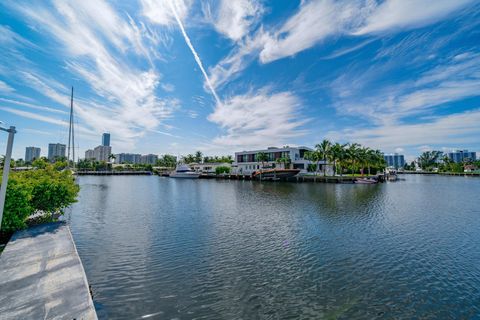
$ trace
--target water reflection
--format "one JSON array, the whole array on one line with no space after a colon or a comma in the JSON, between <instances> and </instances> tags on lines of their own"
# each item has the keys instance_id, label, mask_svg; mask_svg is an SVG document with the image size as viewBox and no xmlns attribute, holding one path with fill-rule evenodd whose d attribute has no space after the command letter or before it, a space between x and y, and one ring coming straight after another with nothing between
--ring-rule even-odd
<instances>
[{"instance_id":1,"label":"water reflection","mask_svg":"<svg viewBox=\"0 0 480 320\"><path fill-rule=\"evenodd\" d=\"M100 318L131 319L143 316L186 319L319 318L470 318L479 314L480 254L476 248L479 242L480 210L472 201L457 200L474 198L480 189L480 180L436 177L410 177L400 183L376 185L345 185L302 183L279 183L246 181L182 180L154 177L82 177L80 199L67 216L89 280L93 287Z\"/></svg>"}]
</instances>

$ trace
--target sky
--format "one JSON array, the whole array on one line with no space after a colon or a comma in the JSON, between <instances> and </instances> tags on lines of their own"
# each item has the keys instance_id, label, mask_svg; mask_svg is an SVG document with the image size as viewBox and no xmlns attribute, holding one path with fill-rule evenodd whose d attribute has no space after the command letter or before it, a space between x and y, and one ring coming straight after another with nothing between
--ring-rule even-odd
<instances>
[{"instance_id":1,"label":"sky","mask_svg":"<svg viewBox=\"0 0 480 320\"><path fill-rule=\"evenodd\" d=\"M206 155L232 154L236 151L288 145L313 146L325 139L340 143L355 142L387 153L400 152L410 161L425 150L467 149L480 152L480 2L472 0L306 0L302 1L284 0L157 0L117 1L90 0L18 1L8 0L0 2L0 120L3 126L17 126L13 158L24 158L26 146L39 146L46 157L48 143L67 143L71 87L74 86L75 146L77 156L100 144L102 132L110 132L113 153L127 152L182 155L200 150ZM5 153L6 133L0 138L0 154Z\"/></svg>"}]
</instances>

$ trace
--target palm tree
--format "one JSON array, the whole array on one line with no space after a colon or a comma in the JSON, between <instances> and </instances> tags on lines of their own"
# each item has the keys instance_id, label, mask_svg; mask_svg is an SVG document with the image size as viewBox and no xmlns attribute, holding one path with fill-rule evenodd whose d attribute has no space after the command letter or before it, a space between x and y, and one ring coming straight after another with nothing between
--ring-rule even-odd
<instances>
[{"instance_id":1,"label":"palm tree","mask_svg":"<svg viewBox=\"0 0 480 320\"><path fill-rule=\"evenodd\" d=\"M357 162L359 158L359 149L360 145L356 143L351 143L353 144L349 144L348 148L346 150L346 157L351 164L352 174L354 177L355 175L355 171Z\"/></svg>"},{"instance_id":2,"label":"palm tree","mask_svg":"<svg viewBox=\"0 0 480 320\"><path fill-rule=\"evenodd\" d=\"M338 143L335 143L331 148L331 157L332 161L334 164L334 174L338 173L337 172L337 164L339 164L341 170L340 171L341 176L342 174L342 170L341 165L343 160L344 162L345 158L345 150L346 144L343 145Z\"/></svg>"},{"instance_id":3,"label":"palm tree","mask_svg":"<svg viewBox=\"0 0 480 320\"><path fill-rule=\"evenodd\" d=\"M116 158L117 157L113 154L110 154L108 157L109 160L115 160Z\"/></svg>"},{"instance_id":4,"label":"palm tree","mask_svg":"<svg viewBox=\"0 0 480 320\"><path fill-rule=\"evenodd\" d=\"M316 151L309 151L304 153L304 159L311 161L315 163L315 175L317 175L318 163L319 162L321 158L318 152Z\"/></svg>"},{"instance_id":5,"label":"palm tree","mask_svg":"<svg viewBox=\"0 0 480 320\"><path fill-rule=\"evenodd\" d=\"M268 153L260 152L256 154L256 160L261 162L262 164L262 170L264 167L264 163L267 162L268 162L269 158L267 154Z\"/></svg>"},{"instance_id":6,"label":"palm tree","mask_svg":"<svg viewBox=\"0 0 480 320\"><path fill-rule=\"evenodd\" d=\"M203 155L201 151L196 151L194 158L194 161L197 163L201 163L202 161Z\"/></svg>"},{"instance_id":7,"label":"palm tree","mask_svg":"<svg viewBox=\"0 0 480 320\"><path fill-rule=\"evenodd\" d=\"M291 161L290 157L287 154L287 156L276 159L278 160L275 161L279 164L283 164L284 169L287 169L287 165L290 165Z\"/></svg>"},{"instance_id":8,"label":"palm tree","mask_svg":"<svg viewBox=\"0 0 480 320\"><path fill-rule=\"evenodd\" d=\"M418 159L418 162L421 168L425 170L435 165L438 160L438 159L442 153L441 151L437 151L433 150L435 151L426 151L422 153Z\"/></svg>"},{"instance_id":9,"label":"palm tree","mask_svg":"<svg viewBox=\"0 0 480 320\"><path fill-rule=\"evenodd\" d=\"M323 158L324 164L323 173L324 171L324 176L326 176L326 169L327 159L330 158L331 153L331 149L332 145L330 141L326 139L324 139L321 143L316 145L315 147L320 156L320 158Z\"/></svg>"}]
</instances>

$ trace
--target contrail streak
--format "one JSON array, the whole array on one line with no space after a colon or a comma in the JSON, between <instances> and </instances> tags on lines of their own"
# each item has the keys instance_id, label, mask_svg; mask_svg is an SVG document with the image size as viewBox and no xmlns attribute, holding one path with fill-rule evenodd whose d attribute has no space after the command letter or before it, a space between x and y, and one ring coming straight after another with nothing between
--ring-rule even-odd
<instances>
[{"instance_id":1,"label":"contrail streak","mask_svg":"<svg viewBox=\"0 0 480 320\"><path fill-rule=\"evenodd\" d=\"M169 1L169 3L175 18L179 26L183 36L185 40L193 55L196 62L201 70L202 73L206 81L209 88L217 103L217 104L221 105L222 104L214 88L211 83L209 78L203 66L203 64L198 55L190 40L190 39L186 32L182 22L180 19L173 3L173 1Z\"/></svg>"}]
</instances>

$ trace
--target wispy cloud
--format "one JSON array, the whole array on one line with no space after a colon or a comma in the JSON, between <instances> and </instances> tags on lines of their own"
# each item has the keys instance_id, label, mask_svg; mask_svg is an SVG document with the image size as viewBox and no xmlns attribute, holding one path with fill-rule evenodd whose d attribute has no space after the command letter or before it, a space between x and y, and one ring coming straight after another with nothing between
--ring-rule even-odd
<instances>
[{"instance_id":1,"label":"wispy cloud","mask_svg":"<svg viewBox=\"0 0 480 320\"><path fill-rule=\"evenodd\" d=\"M454 145L473 146L478 144L478 137L480 134L480 108L475 110L459 113L452 114L448 116L436 117L428 121L416 124L403 124L375 126L370 128L355 128L328 132L327 137L333 140L346 141L355 141L374 148L380 148L387 151L402 147L405 148L426 145Z\"/></svg>"},{"instance_id":2,"label":"wispy cloud","mask_svg":"<svg viewBox=\"0 0 480 320\"><path fill-rule=\"evenodd\" d=\"M215 87L223 85L234 78L258 57L260 62L266 64L283 58L290 57L321 43L340 36L375 36L379 32L390 33L427 25L449 16L473 1L471 0L450 1L446 0L435 1L425 0L416 1L404 0L387 0L378 5L376 1L364 0L350 1L313 0L301 2L298 11L290 17L280 26L267 28L261 27L252 35L245 36L246 41L241 41L231 52L215 66L210 69L210 76ZM334 58L358 49L368 44L371 40L366 40L357 46L333 53L329 58Z\"/></svg>"},{"instance_id":3,"label":"wispy cloud","mask_svg":"<svg viewBox=\"0 0 480 320\"><path fill-rule=\"evenodd\" d=\"M418 78L413 78L390 85L382 86L378 89L374 88L380 80L377 75L384 73L380 66L366 71L362 70L343 74L332 83L334 105L340 114L361 116L368 120L373 120L377 123L396 123L405 117L415 115L425 115L437 106L471 97L480 95L480 54L463 54L454 56L433 68L418 75ZM363 95L366 89L371 93L367 96Z\"/></svg>"},{"instance_id":4,"label":"wispy cloud","mask_svg":"<svg viewBox=\"0 0 480 320\"><path fill-rule=\"evenodd\" d=\"M10 86L6 83L0 80L0 93L11 93L15 91L15 89Z\"/></svg>"},{"instance_id":5,"label":"wispy cloud","mask_svg":"<svg viewBox=\"0 0 480 320\"><path fill-rule=\"evenodd\" d=\"M219 0L212 3L207 2L203 8L204 14L206 18L215 28L219 33L234 41L240 41L245 35L249 33L252 27L257 24L259 19L265 10L259 0L238 0L234 1L226 0L221 0L219 6L218 4Z\"/></svg>"},{"instance_id":6,"label":"wispy cloud","mask_svg":"<svg viewBox=\"0 0 480 320\"><path fill-rule=\"evenodd\" d=\"M222 104L217 104L213 113L208 116L209 120L217 124L227 132L223 135L216 137L212 142L220 146L241 148L245 147L258 147L268 145L278 145L284 143L288 143L292 139L303 135L307 132L301 128L308 120L301 117L301 104L299 98L289 92L271 93L265 88L257 92L235 96L227 100Z\"/></svg>"},{"instance_id":7,"label":"wispy cloud","mask_svg":"<svg viewBox=\"0 0 480 320\"><path fill-rule=\"evenodd\" d=\"M429 0L387 0L378 5L367 18L363 26L352 33L356 35L361 35L396 30L402 30L425 26L445 17L455 11L464 7L468 4L473 2L473 0L458 0L454 1L446 0L437 0L433 1Z\"/></svg>"},{"instance_id":8,"label":"wispy cloud","mask_svg":"<svg viewBox=\"0 0 480 320\"><path fill-rule=\"evenodd\" d=\"M31 103L28 103L23 101L11 100L13 99L0 98L0 101L12 104L24 106L32 109L44 111L53 113L66 114L68 113L65 111L54 108L36 105Z\"/></svg>"},{"instance_id":9,"label":"wispy cloud","mask_svg":"<svg viewBox=\"0 0 480 320\"><path fill-rule=\"evenodd\" d=\"M188 14L189 9L191 5L192 0L141 0L142 8L142 14L154 23L166 26L172 26L177 25L177 19L174 14L176 14L180 20L184 20ZM171 9L173 5L174 10Z\"/></svg>"},{"instance_id":10,"label":"wispy cloud","mask_svg":"<svg viewBox=\"0 0 480 320\"><path fill-rule=\"evenodd\" d=\"M98 109L94 103L77 103L77 113L82 120L95 131L109 130L119 139L133 146L133 140L143 135L146 130L154 129L178 107L178 102L158 98L155 93L160 81L160 76L151 64L152 58L157 55L148 43L155 40L145 26L139 26L128 16L118 14L107 2L86 0L79 3L72 1L53 1L52 6L24 4L20 2L8 4L29 20L38 30L46 32L59 44L58 50L67 57L66 68L81 78L96 92L103 104L110 107L106 109ZM53 100L68 105L68 90L61 86L56 88L50 84L54 81L30 72L23 72L26 83ZM129 58L132 54L150 61L149 69L143 69L131 64Z\"/></svg>"}]
</instances>

